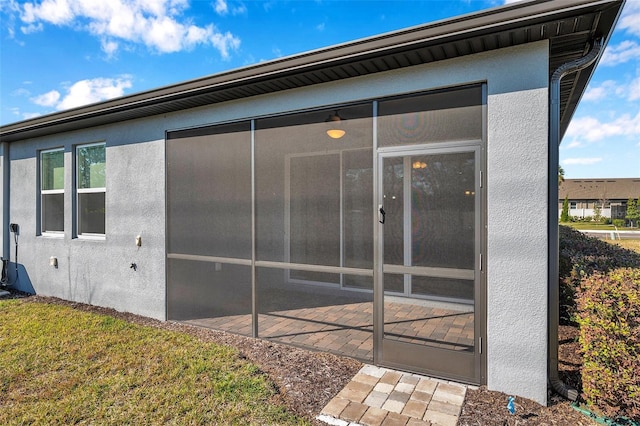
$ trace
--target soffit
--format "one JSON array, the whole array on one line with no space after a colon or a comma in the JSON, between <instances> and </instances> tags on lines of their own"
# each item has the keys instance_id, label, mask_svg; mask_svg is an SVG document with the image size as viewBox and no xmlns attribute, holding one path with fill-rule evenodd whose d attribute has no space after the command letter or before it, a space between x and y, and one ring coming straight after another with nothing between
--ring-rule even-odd
<instances>
[{"instance_id":1,"label":"soffit","mask_svg":"<svg viewBox=\"0 0 640 426\"><path fill-rule=\"evenodd\" d=\"M522 2L456 18L344 44L239 69L103 102L7 125L0 127L0 140L6 142L173 112L196 107L356 77L544 40L550 40L550 74L561 64L585 55L595 37L609 38L624 0L539 0L530 2ZM561 132L565 131L580 98L596 65L594 64L580 72L566 76L561 82Z\"/></svg>"}]
</instances>

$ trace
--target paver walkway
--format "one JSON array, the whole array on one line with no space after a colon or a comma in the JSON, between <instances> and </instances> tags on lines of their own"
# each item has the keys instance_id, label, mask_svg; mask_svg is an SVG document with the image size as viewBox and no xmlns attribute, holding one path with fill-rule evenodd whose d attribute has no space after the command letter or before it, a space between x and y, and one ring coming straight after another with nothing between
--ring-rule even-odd
<instances>
[{"instance_id":1,"label":"paver walkway","mask_svg":"<svg viewBox=\"0 0 640 426\"><path fill-rule=\"evenodd\" d=\"M416 426L420 425L455 426L459 417L466 393L467 386L460 384L368 365L365 365L338 395L329 402L317 419L331 425L342 426L367 425L374 426Z\"/></svg>"}]
</instances>

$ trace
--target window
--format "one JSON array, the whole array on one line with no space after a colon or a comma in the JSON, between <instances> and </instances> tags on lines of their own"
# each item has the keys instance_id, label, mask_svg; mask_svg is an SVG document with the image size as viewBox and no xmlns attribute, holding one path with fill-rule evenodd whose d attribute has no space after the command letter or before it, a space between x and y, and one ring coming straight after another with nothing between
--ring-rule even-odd
<instances>
[{"instance_id":1,"label":"window","mask_svg":"<svg viewBox=\"0 0 640 426\"><path fill-rule=\"evenodd\" d=\"M574 210L577 209L577 202L573 201L571 202L570 203L570 209Z\"/></svg>"},{"instance_id":2,"label":"window","mask_svg":"<svg viewBox=\"0 0 640 426\"><path fill-rule=\"evenodd\" d=\"M106 158L105 145L103 143L79 146L76 149L76 154L77 168L76 172L77 198L77 235L105 235L105 216L106 206L105 202L106 188L106 179L105 172Z\"/></svg>"},{"instance_id":3,"label":"window","mask_svg":"<svg viewBox=\"0 0 640 426\"><path fill-rule=\"evenodd\" d=\"M64 149L56 149L51 150L42 151L40 157L40 169L41 183L40 187L41 197L41 233L64 233Z\"/></svg>"}]
</instances>

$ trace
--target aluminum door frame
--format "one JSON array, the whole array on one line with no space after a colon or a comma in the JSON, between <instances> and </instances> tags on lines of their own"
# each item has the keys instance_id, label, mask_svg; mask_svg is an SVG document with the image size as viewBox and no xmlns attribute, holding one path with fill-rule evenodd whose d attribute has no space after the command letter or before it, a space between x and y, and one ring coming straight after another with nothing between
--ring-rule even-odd
<instances>
[{"instance_id":1,"label":"aluminum door frame","mask_svg":"<svg viewBox=\"0 0 640 426\"><path fill-rule=\"evenodd\" d=\"M380 365L478 385L485 382L486 356L486 281L483 254L485 249L484 232L484 193L483 174L484 164L482 139L465 141L447 142L379 148L375 151L374 225L374 364ZM475 152L475 233L474 304L474 354L465 354L441 348L425 347L403 342L394 342L384 339L384 239L383 224L379 223L379 207L382 203L384 186L383 162L385 158L423 155L452 154L462 152ZM424 359L428 359L428 366L425 366Z\"/></svg>"}]
</instances>

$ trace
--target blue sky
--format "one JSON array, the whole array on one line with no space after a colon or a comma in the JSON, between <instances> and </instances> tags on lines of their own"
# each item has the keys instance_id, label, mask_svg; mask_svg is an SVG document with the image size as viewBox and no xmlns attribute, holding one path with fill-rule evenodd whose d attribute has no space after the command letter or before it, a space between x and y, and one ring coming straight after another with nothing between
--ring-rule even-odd
<instances>
[{"instance_id":1,"label":"blue sky","mask_svg":"<svg viewBox=\"0 0 640 426\"><path fill-rule=\"evenodd\" d=\"M187 0L0 0L0 124L6 124L82 105L192 79L259 62L501 5L511 0L351 1L330 0L284 1ZM628 0L624 12L561 145L560 160L568 178L640 177L640 0Z\"/></svg>"}]
</instances>

